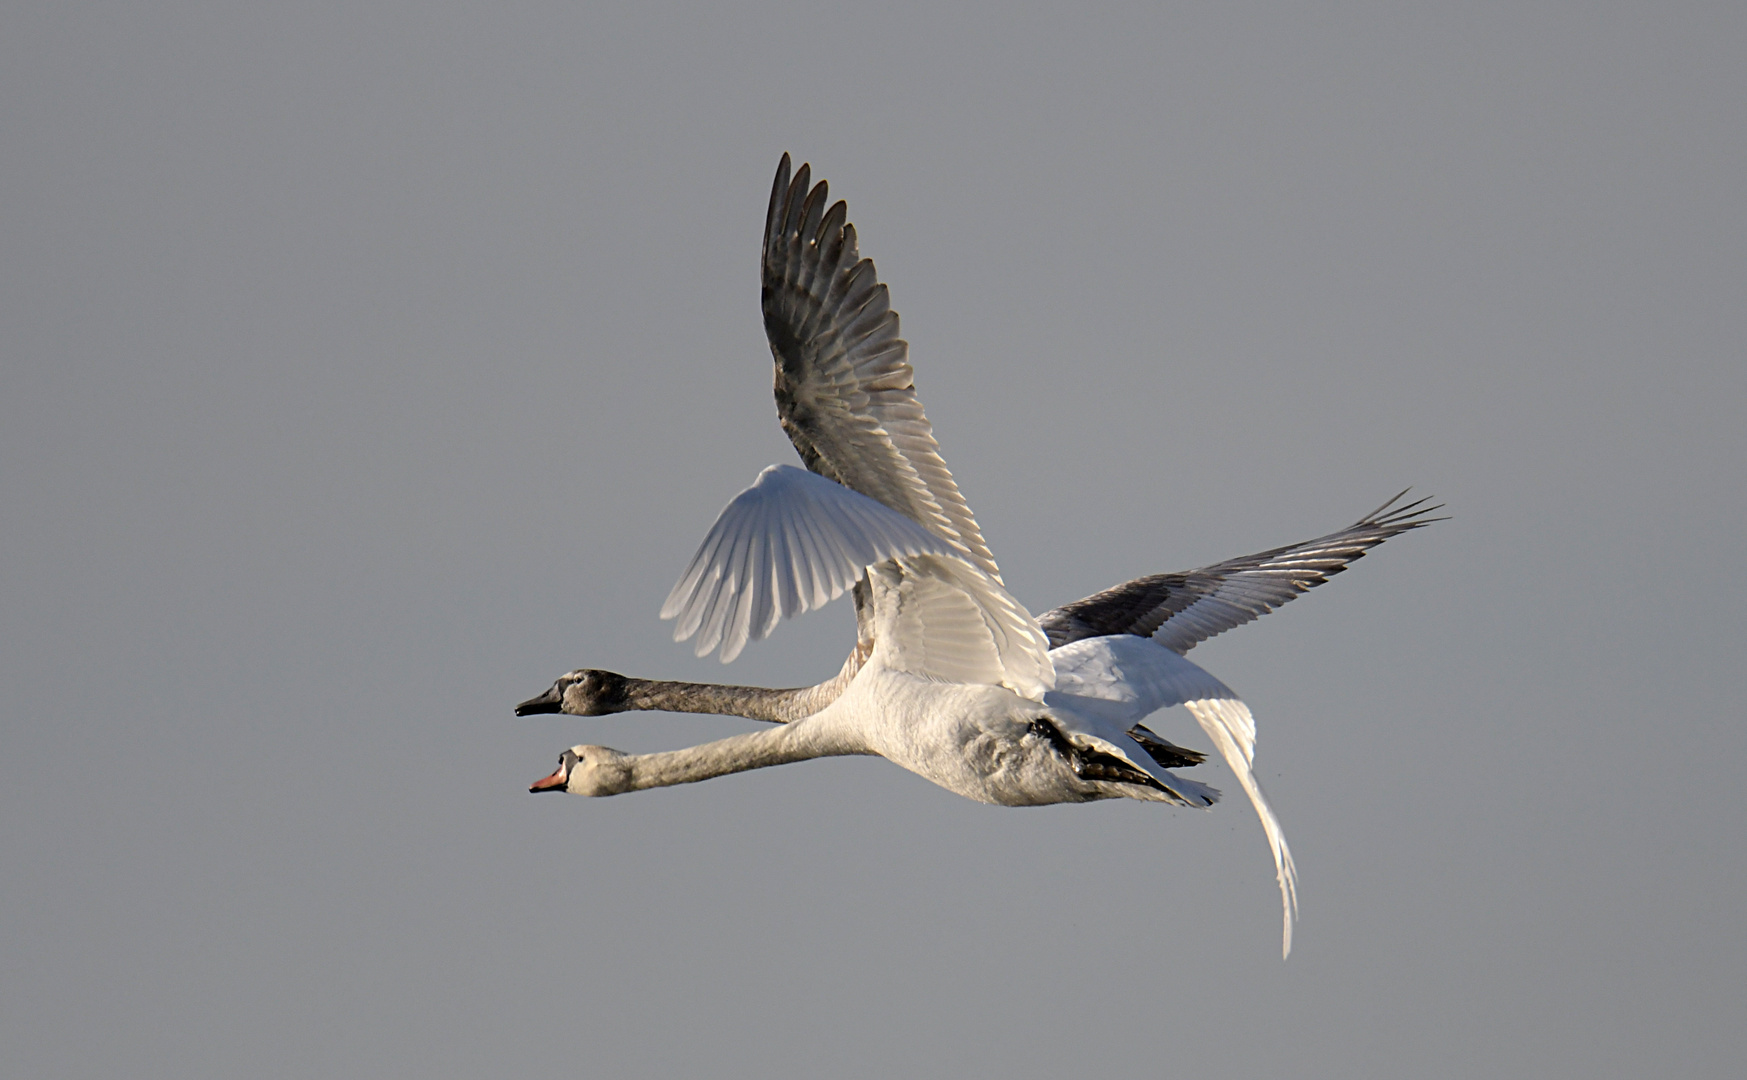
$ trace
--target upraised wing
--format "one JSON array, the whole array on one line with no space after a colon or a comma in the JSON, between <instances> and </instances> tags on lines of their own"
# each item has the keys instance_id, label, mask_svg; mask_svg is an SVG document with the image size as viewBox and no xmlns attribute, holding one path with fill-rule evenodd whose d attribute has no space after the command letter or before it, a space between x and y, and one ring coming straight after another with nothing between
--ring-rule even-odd
<instances>
[{"instance_id":1,"label":"upraised wing","mask_svg":"<svg viewBox=\"0 0 1747 1080\"><path fill-rule=\"evenodd\" d=\"M1122 634L1081 639L1052 651L1057 685L1045 702L1129 728L1156 710L1180 703L1185 706L1212 741L1249 796L1264 829L1273 856L1283 904L1283 955L1289 954L1297 906L1295 866L1280 823L1254 774L1255 726L1252 714L1242 700L1218 679L1174 651L1142 636ZM1144 740L1128 734L1145 749Z\"/></svg>"},{"instance_id":2,"label":"upraised wing","mask_svg":"<svg viewBox=\"0 0 1747 1080\"><path fill-rule=\"evenodd\" d=\"M1054 648L1086 638L1115 634L1148 636L1180 655L1208 638L1255 619L1338 574L1371 549L1393 536L1445 519L1428 517L1442 506L1425 506L1425 498L1392 510L1405 491L1350 527L1317 539L1230 560L1191 571L1138 578L1043 614L1039 620Z\"/></svg>"},{"instance_id":3,"label":"upraised wing","mask_svg":"<svg viewBox=\"0 0 1747 1080\"><path fill-rule=\"evenodd\" d=\"M956 547L964 557L999 583L999 570L962 495L942 459L929 422L916 395L906 342L899 337L899 320L870 260L859 258L855 231L842 200L827 208L828 188L823 181L809 189L810 168L804 163L790 180L790 159L785 152L775 176L763 243L762 290L764 321L775 364L775 392L780 422L808 468L909 517Z\"/></svg>"},{"instance_id":4,"label":"upraised wing","mask_svg":"<svg viewBox=\"0 0 1747 1080\"><path fill-rule=\"evenodd\" d=\"M732 499L722 511L661 609L661 619L678 619L674 640L683 641L697 633L696 655L703 656L719 645L724 664L735 658L748 641L766 638L780 619L822 606L852 587L868 566L901 555L958 554L954 547L910 519L825 478L794 467L773 465L763 470L753 485Z\"/></svg>"},{"instance_id":5,"label":"upraised wing","mask_svg":"<svg viewBox=\"0 0 1747 1080\"><path fill-rule=\"evenodd\" d=\"M951 545L902 514L823 477L789 466L771 466L724 508L662 608L663 619L677 618L676 641L698 634L698 656L720 645L722 661L731 661L748 641L764 638L781 618L819 607L848 590L865 571L870 574L877 643L893 667L943 681L1002 684L1039 701L1052 684L1053 670L1045 637L1030 614L993 579Z\"/></svg>"}]
</instances>

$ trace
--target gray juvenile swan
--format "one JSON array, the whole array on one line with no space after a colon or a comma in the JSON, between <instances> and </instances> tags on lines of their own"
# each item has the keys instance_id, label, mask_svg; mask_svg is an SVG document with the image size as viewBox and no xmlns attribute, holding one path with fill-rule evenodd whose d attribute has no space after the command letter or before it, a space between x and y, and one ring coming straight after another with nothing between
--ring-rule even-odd
<instances>
[{"instance_id":1,"label":"gray juvenile swan","mask_svg":"<svg viewBox=\"0 0 1747 1080\"><path fill-rule=\"evenodd\" d=\"M682 783L815 757L852 754L880 755L966 797L1008 806L1125 798L1209 807L1219 792L1170 771L1200 763L1203 755L1168 743L1140 723L1157 709L1183 703L1214 743L1255 806L1273 853L1283 904L1283 955L1289 953L1296 906L1296 872L1282 831L1253 774L1255 726L1247 706L1228 688L1182 655L1202 640L1258 617L1337 573L1391 536L1430 524L1433 507L1388 503L1344 531L1193 571L1136 579L1034 618L1007 592L980 530L944 463L917 397L897 318L869 260L861 259L843 201L828 206L826 184L809 187L808 165L793 175L785 153L772 190L762 258L764 318L773 354L779 419L809 471L773 465L723 510L663 608L681 641L696 635L699 656L719 648L724 663L789 617L854 592L858 641L838 675L814 687L778 689L640 680L590 668L569 672L515 712L590 715L645 709L739 715L780 725L678 751L633 756L586 744L564 752L557 769L529 790L601 796Z\"/></svg>"}]
</instances>

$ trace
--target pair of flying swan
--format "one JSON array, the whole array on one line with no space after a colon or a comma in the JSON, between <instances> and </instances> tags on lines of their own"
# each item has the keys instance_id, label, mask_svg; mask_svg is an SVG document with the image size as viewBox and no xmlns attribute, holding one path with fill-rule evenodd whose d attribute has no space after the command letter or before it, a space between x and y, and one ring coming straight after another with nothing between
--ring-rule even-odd
<instances>
[{"instance_id":1,"label":"pair of flying swan","mask_svg":"<svg viewBox=\"0 0 1747 1080\"><path fill-rule=\"evenodd\" d=\"M1289 953L1297 908L1295 868L1281 827L1254 774L1255 724L1242 699L1183 655L1201 641L1263 615L1333 576L1386 539L1434 521L1424 500L1399 506L1399 496L1351 526L1321 538L1185 572L1141 577L1035 617L1009 594L969 507L945 465L915 390L899 321L871 261L860 257L845 202L828 203L826 183L811 184L808 164L793 173L786 153L775 175L761 261L763 318L775 363L775 394L780 422L807 468L772 465L722 511L661 610L680 641L695 637L698 656L717 649L726 663L787 618L852 593L857 615L857 642L838 675L813 687L778 689L642 680L590 668L569 672L515 712L592 716L635 710L711 713L768 721L776 726L672 752L631 755L595 745L575 745L531 791L606 796L824 756L877 754L967 798L1015 807L1126 797L1189 807L1211 807L1219 792L1177 772L1203 762L1204 754L1172 744L1141 723L1154 711L1181 703L1194 717L1251 798L1271 848L1283 903L1283 955Z\"/></svg>"}]
</instances>

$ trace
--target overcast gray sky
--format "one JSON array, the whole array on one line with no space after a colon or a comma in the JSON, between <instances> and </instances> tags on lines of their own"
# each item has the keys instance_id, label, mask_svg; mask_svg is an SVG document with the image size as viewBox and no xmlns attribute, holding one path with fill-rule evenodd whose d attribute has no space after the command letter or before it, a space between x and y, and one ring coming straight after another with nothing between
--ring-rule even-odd
<instances>
[{"instance_id":1,"label":"overcast gray sky","mask_svg":"<svg viewBox=\"0 0 1747 1080\"><path fill-rule=\"evenodd\" d=\"M1747 1072L1743 665L1747 341L1747 9L1738 4L888 5L493 3L5 5L0 23L0 1034L12 1076L644 1076L1726 1076ZM1136 575L1195 566L1337 529L1407 484L1447 501L1456 520L1392 541L1331 585L1191 654L1248 698L1261 726L1259 765L1302 867L1303 919L1292 959L1279 960L1277 898L1262 832L1223 766L1195 771L1234 797L1207 814L1132 803L1016 810L974 805L877 759L821 761L604 801L526 796L570 743L670 749L752 726L713 717L513 718L509 708L572 666L794 686L833 673L852 639L847 608L789 623L727 670L672 643L657 607L720 506L769 463L795 460L775 421L755 266L770 177L784 149L831 181L891 290L940 442L1017 596L1037 611ZM1152 726L1207 750L1177 709Z\"/></svg>"}]
</instances>

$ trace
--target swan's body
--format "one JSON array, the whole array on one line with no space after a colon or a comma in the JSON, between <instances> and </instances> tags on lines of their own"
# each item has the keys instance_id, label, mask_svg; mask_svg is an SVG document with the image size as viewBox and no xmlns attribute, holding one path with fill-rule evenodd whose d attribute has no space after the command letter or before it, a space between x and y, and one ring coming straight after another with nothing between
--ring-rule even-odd
<instances>
[{"instance_id":1,"label":"swan's body","mask_svg":"<svg viewBox=\"0 0 1747 1080\"><path fill-rule=\"evenodd\" d=\"M700 781L732 773L827 756L876 755L900 765L953 792L988 804L1026 806L1126 797L1205 807L1217 799L1217 793L1195 782L1173 777L1174 791L1126 760L1063 732L1064 709L1043 707L1002 687L940 684L875 664L826 710L798 721L672 752L628 755L597 746L576 746L562 756L559 770L530 789L599 796Z\"/></svg>"},{"instance_id":2,"label":"swan's body","mask_svg":"<svg viewBox=\"0 0 1747 1080\"><path fill-rule=\"evenodd\" d=\"M1000 687L936 684L906 673L875 667L826 710L802 720L678 751L627 756L583 745L571 750L572 758L589 758L623 776L623 781L607 781L573 768L535 787L548 791L561 781L571 793L602 795L702 780L725 774L820 757L848 755L879 755L959 795L990 804L1020 806L1089 801L1126 795L1188 804L1186 800L1152 787L1146 775L1120 759L1089 779L1074 766L1093 757L1076 751L1057 725L1060 714ZM1193 805L1208 805L1213 798L1202 796ZM1134 794L1116 784L1139 785Z\"/></svg>"},{"instance_id":3,"label":"swan's body","mask_svg":"<svg viewBox=\"0 0 1747 1080\"><path fill-rule=\"evenodd\" d=\"M681 640L696 636L699 656L719 647L724 663L779 622L854 590L858 642L838 675L816 686L781 690L640 680L591 669L570 672L516 712L592 715L640 709L725 713L781 725L677 751L633 756L586 744L564 752L558 769L530 789L599 796L683 783L820 756L879 755L955 793L987 803L1024 806L1124 797L1198 807L1212 806L1219 792L1169 770L1199 764L1203 755L1168 743L1140 723L1159 708L1183 703L1212 740L1258 811L1273 854L1284 904L1284 952L1290 949L1297 877L1282 831L1253 774L1255 723L1238 695L1181 655L1206 638L1251 620L1332 576L1386 538L1429 523L1419 504L1379 511L1330 536L1189 572L1137 579L1035 618L1008 593L973 516L947 470L915 394L904 341L870 261L860 259L842 201L826 209L826 184L810 188L805 164L791 182L785 154L773 189L763 257L765 322L776 365L778 416L810 472L774 465L724 509L662 610Z\"/></svg>"}]
</instances>

